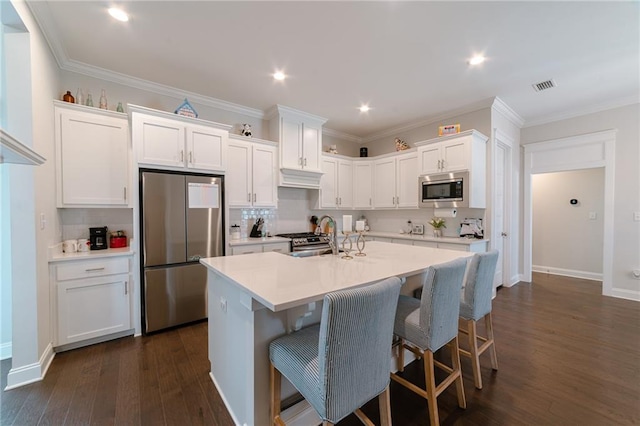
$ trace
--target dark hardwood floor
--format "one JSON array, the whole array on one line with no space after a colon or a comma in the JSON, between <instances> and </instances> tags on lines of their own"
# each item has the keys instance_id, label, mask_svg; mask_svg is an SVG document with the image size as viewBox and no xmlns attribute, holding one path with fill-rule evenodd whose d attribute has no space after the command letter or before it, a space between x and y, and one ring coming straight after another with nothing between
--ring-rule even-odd
<instances>
[{"instance_id":1,"label":"dark hardwood floor","mask_svg":"<svg viewBox=\"0 0 640 426\"><path fill-rule=\"evenodd\" d=\"M611 425L640 424L640 303L600 296L600 283L544 274L534 274L534 282L500 290L493 304L494 327L500 371L491 371L487 352L481 358L484 388L478 391L473 387L470 360L462 358L467 410L457 408L455 388L450 386L438 399L441 424L446 425ZM207 340L206 322L142 338L127 338L57 354L44 381L1 393L0 425L107 425L185 425L190 424L229 425L233 423L208 375ZM428 425L427 402L392 381L391 386L391 403L393 420L396 425ZM422 373L420 362L414 362L404 371L413 380L420 380ZM378 424L377 401L366 404L363 410ZM1 386L5 388L10 359L2 362ZM359 420L352 415L338 424L343 426L360 425Z\"/></svg>"}]
</instances>

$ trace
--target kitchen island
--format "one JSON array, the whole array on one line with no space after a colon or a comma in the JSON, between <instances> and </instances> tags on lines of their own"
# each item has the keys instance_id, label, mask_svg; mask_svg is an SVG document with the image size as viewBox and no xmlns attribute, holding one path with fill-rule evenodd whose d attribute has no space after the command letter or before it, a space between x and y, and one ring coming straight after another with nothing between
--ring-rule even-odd
<instances>
[{"instance_id":1,"label":"kitchen island","mask_svg":"<svg viewBox=\"0 0 640 426\"><path fill-rule=\"evenodd\" d=\"M319 322L323 296L329 292L367 285L392 276L408 277L420 274L429 266L472 255L468 252L400 245L380 242L368 242L365 250L366 256L346 260L330 255L300 258L272 252L201 259L200 262L208 268L209 359L211 364L211 377L236 424L243 425L269 425L269 374L268 345L274 338L305 326ZM304 403L299 403L281 413L287 424L313 424L315 413ZM296 392L292 386L283 379L282 388L283 400Z\"/></svg>"}]
</instances>

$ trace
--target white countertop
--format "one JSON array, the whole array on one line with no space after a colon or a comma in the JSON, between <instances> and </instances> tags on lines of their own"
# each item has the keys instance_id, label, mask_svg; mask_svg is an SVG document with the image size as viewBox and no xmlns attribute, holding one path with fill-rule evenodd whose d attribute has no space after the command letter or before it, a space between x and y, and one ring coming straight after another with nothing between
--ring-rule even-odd
<instances>
[{"instance_id":1,"label":"white countertop","mask_svg":"<svg viewBox=\"0 0 640 426\"><path fill-rule=\"evenodd\" d=\"M133 255L136 251L129 247L111 249L95 250L91 250L87 252L65 253L58 251L53 251L50 255L49 263L58 262L94 259L109 257Z\"/></svg>"},{"instance_id":2,"label":"white countertop","mask_svg":"<svg viewBox=\"0 0 640 426\"><path fill-rule=\"evenodd\" d=\"M257 244L268 244L275 243L288 242L292 241L288 238L279 237L273 236L275 237L248 238L243 238L235 240L229 240L229 246L233 247L236 246L248 245Z\"/></svg>"},{"instance_id":3,"label":"white countertop","mask_svg":"<svg viewBox=\"0 0 640 426\"><path fill-rule=\"evenodd\" d=\"M227 256L201 259L200 262L215 273L227 278L250 293L253 298L272 311L279 311L322 299L325 293L368 284L393 276L404 277L420 273L430 266L459 258L473 256L472 252L466 252L370 241L366 245L365 252L368 256L360 257L354 256L353 260L347 260L331 255L297 258L274 252L249 254L241 256Z\"/></svg>"},{"instance_id":4,"label":"white countertop","mask_svg":"<svg viewBox=\"0 0 640 426\"><path fill-rule=\"evenodd\" d=\"M463 237L434 237L428 234L426 230L424 235L395 233L391 232L382 232L370 231L365 234L365 236L390 238L397 239L404 239L422 241L426 241L448 243L466 245L471 245L477 243L488 243L490 239L474 239Z\"/></svg>"}]
</instances>

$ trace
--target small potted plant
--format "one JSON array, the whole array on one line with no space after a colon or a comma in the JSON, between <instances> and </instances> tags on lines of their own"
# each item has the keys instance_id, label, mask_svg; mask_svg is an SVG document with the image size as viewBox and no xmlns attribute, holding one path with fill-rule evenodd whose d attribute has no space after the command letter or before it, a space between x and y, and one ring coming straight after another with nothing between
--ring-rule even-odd
<instances>
[{"instance_id":1,"label":"small potted plant","mask_svg":"<svg viewBox=\"0 0 640 426\"><path fill-rule=\"evenodd\" d=\"M442 228L446 228L445 219L436 217L433 217L428 223L434 228L433 233L434 237L442 237L443 233Z\"/></svg>"}]
</instances>

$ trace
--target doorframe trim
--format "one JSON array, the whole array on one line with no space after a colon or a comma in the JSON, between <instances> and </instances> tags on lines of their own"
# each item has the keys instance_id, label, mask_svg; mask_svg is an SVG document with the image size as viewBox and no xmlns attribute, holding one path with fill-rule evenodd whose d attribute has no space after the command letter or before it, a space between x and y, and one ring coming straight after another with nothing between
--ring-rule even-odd
<instances>
[{"instance_id":1,"label":"doorframe trim","mask_svg":"<svg viewBox=\"0 0 640 426\"><path fill-rule=\"evenodd\" d=\"M513 191L512 186L507 182L513 182L512 150L515 145L515 140L499 129L494 127L494 145L492 151L492 169L493 173L492 180L492 196L495 202L496 186L495 172L497 164L496 159L497 146L505 149L505 171L504 187L505 193L504 208L506 213L503 224L503 228L510 236L515 235L511 228L513 223L512 198ZM511 240L507 237L505 253L502 253L503 257L502 286L509 287L515 285L518 281L512 281L512 271L511 273L513 257ZM492 210L491 215L492 233L491 238L495 243L491 247L496 248L497 242L503 238L495 232L495 204L491 202ZM505 262L507 267L505 270Z\"/></svg>"},{"instance_id":2,"label":"doorframe trim","mask_svg":"<svg viewBox=\"0 0 640 426\"><path fill-rule=\"evenodd\" d=\"M524 257L523 274L524 281L531 282L532 278L532 174L578 170L604 167L605 176L604 189L604 208L603 221L604 225L603 246L603 280L602 291L603 295L614 296L613 283L613 245L614 223L615 163L615 143L617 130L611 129L592 133L538 142L524 145L524 190L523 253Z\"/></svg>"}]
</instances>

